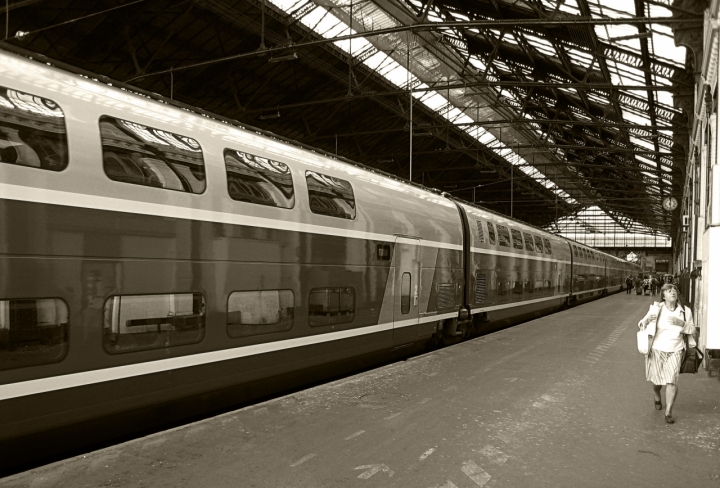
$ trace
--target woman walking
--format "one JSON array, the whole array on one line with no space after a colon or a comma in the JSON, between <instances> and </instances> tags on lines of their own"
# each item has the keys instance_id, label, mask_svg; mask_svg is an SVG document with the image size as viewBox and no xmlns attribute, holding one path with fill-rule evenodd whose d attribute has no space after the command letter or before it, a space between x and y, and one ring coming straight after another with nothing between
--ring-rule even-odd
<instances>
[{"instance_id":1,"label":"woman walking","mask_svg":"<svg viewBox=\"0 0 720 488\"><path fill-rule=\"evenodd\" d=\"M691 310L679 301L679 296L678 288L673 284L664 284L660 291L662 301L652 306L644 318L637 325L647 328L650 339L650 348L645 360L646 368L646 380L652 382L655 401L655 409L662 410L661 387L666 384L665 421L670 424L675 423L671 413L678 391L677 383L685 345L683 334L692 335L695 331ZM655 327L646 327L654 322Z\"/></svg>"}]
</instances>

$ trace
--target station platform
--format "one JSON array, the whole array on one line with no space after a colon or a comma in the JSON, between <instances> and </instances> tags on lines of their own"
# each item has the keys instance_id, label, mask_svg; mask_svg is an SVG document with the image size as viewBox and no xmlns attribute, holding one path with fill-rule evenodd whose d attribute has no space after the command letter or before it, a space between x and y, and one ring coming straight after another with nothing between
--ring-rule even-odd
<instances>
[{"instance_id":1,"label":"station platform","mask_svg":"<svg viewBox=\"0 0 720 488\"><path fill-rule=\"evenodd\" d=\"M636 351L635 326L655 297L621 293L447 348L253 406L11 476L0 481L0 487L185 487L418 487L422 488L523 487L674 487L679 486L720 487L720 381L701 373L680 376L678 397L674 409L675 424L665 424L663 412L654 409L652 389L644 376L644 357Z\"/></svg>"}]
</instances>

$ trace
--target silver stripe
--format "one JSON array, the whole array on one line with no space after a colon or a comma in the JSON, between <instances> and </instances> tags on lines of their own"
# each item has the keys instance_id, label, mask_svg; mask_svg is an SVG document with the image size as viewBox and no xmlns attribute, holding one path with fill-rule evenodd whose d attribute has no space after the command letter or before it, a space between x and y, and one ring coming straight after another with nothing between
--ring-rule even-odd
<instances>
[{"instance_id":1,"label":"silver stripe","mask_svg":"<svg viewBox=\"0 0 720 488\"><path fill-rule=\"evenodd\" d=\"M594 292L597 291L605 290L605 287L600 287L602 288L597 288L595 289L572 292L572 295L576 295ZM612 285L610 286L614 286L616 285Z\"/></svg>"},{"instance_id":2,"label":"silver stripe","mask_svg":"<svg viewBox=\"0 0 720 488\"><path fill-rule=\"evenodd\" d=\"M44 378L0 386L0 401L24 396L110 381L206 364L234 359L299 347L318 344L338 340L392 330L393 323L382 324L355 329L267 343L253 345L147 362Z\"/></svg>"},{"instance_id":3,"label":"silver stripe","mask_svg":"<svg viewBox=\"0 0 720 488\"><path fill-rule=\"evenodd\" d=\"M183 219L188 219L290 231L373 240L395 241L396 236L348 229L340 229L326 226L243 215L238 214L133 200L129 200L93 195L17 185L0 183L0 194L2 198L28 202L69 206L79 208L86 208ZM435 241L421 240L417 243L422 246L462 251L462 245Z\"/></svg>"},{"instance_id":4,"label":"silver stripe","mask_svg":"<svg viewBox=\"0 0 720 488\"><path fill-rule=\"evenodd\" d=\"M546 256L536 256L510 252L491 249L487 249L474 247L471 247L471 251L474 253L495 255L535 260L541 261L554 262L565 264L571 264L571 261L545 257Z\"/></svg>"},{"instance_id":5,"label":"silver stripe","mask_svg":"<svg viewBox=\"0 0 720 488\"><path fill-rule=\"evenodd\" d=\"M70 374L4 385L0 385L0 401L25 396L126 378L240 358L344 339L386 331L393 329L393 322L372 326L305 337L203 353L173 358ZM422 318L395 322L395 327L410 326L457 316L457 312L423 317Z\"/></svg>"},{"instance_id":6,"label":"silver stripe","mask_svg":"<svg viewBox=\"0 0 720 488\"><path fill-rule=\"evenodd\" d=\"M550 297L545 297L537 299L523 301L521 302L514 302L506 304L492 306L473 309L472 308L471 313L475 314L477 313L508 308L520 306L529 304L538 303L555 299L562 299L566 298L566 295L555 295Z\"/></svg>"}]
</instances>

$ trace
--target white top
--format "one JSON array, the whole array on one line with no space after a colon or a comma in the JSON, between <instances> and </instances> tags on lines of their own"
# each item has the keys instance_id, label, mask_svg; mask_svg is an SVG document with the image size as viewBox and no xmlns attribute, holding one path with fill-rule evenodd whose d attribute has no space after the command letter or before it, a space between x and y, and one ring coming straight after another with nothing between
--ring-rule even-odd
<instances>
[{"instance_id":1,"label":"white top","mask_svg":"<svg viewBox=\"0 0 720 488\"><path fill-rule=\"evenodd\" d=\"M673 312L666 306L662 304L658 322L656 325L656 333L652 345L652 349L664 352L672 352L681 350L685 347L684 342L683 334L691 334L695 332L693 320L691 312L688 307L684 307L685 313L683 317L682 308L678 305ZM685 321L684 326L678 325L670 325L670 318L672 316Z\"/></svg>"}]
</instances>

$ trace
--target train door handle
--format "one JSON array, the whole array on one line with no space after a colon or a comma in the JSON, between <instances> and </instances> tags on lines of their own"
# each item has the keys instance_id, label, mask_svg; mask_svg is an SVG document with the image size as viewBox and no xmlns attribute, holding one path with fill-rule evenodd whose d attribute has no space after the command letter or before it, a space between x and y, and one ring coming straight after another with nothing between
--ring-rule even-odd
<instances>
[{"instance_id":1,"label":"train door handle","mask_svg":"<svg viewBox=\"0 0 720 488\"><path fill-rule=\"evenodd\" d=\"M414 299L413 297L414 306L417 306L418 304L418 288L416 284L414 291Z\"/></svg>"}]
</instances>

